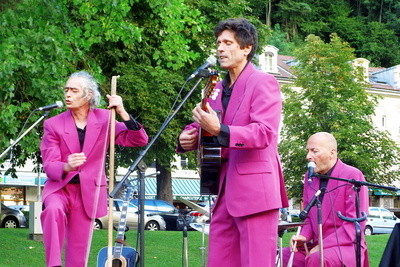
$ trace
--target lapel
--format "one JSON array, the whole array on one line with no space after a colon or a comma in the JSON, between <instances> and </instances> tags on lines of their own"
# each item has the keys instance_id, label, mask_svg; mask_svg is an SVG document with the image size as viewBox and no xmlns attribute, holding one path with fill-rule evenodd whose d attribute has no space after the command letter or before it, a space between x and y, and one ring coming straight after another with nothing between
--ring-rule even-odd
<instances>
[{"instance_id":1,"label":"lapel","mask_svg":"<svg viewBox=\"0 0 400 267\"><path fill-rule=\"evenodd\" d=\"M96 115L96 109L90 109L87 122L84 143L82 151L87 156L89 155L97 140L101 131L101 123L98 119Z\"/></svg>"},{"instance_id":2,"label":"lapel","mask_svg":"<svg viewBox=\"0 0 400 267\"><path fill-rule=\"evenodd\" d=\"M95 110L91 109L88 115L88 121L87 121L85 137L82 152L84 152L86 156L88 156L97 140L99 135L101 131L101 122L98 121ZM64 127L64 131L65 135L63 137L71 153L79 153L81 152L78 134L74 120L70 110L65 113Z\"/></svg>"},{"instance_id":3,"label":"lapel","mask_svg":"<svg viewBox=\"0 0 400 267\"><path fill-rule=\"evenodd\" d=\"M70 110L67 110L65 114L64 125L64 133L63 137L71 153L78 153L80 152L80 148L79 139L75 123L72 115Z\"/></svg>"},{"instance_id":4,"label":"lapel","mask_svg":"<svg viewBox=\"0 0 400 267\"><path fill-rule=\"evenodd\" d=\"M335 206L331 204L331 198L333 203L335 203L338 194L341 189L337 188L339 184L339 180L330 179L328 183L327 189L328 193L325 194L322 205L322 209L323 213L322 216L322 220L323 224L328 218L331 218L331 216L337 216ZM338 177L339 179L339 174L343 172L342 171L343 164L340 159L338 159L335 167L330 176L333 177ZM340 205L339 202L338 205ZM331 214L334 213L333 215Z\"/></svg>"},{"instance_id":5,"label":"lapel","mask_svg":"<svg viewBox=\"0 0 400 267\"><path fill-rule=\"evenodd\" d=\"M235 83L229 102L226 112L226 114L223 119L223 123L229 125L231 125L236 113L237 112L244 97L246 92L246 83L249 77L254 71L255 69L251 62L249 63L242 72L239 76Z\"/></svg>"}]
</instances>

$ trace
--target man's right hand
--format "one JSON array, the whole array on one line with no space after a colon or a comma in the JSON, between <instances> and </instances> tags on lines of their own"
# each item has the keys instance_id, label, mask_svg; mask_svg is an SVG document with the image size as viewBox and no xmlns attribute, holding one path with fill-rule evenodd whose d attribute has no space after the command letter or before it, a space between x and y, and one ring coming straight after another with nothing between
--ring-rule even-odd
<instances>
[{"instance_id":1,"label":"man's right hand","mask_svg":"<svg viewBox=\"0 0 400 267\"><path fill-rule=\"evenodd\" d=\"M74 153L69 155L68 157L68 161L64 166L64 172L66 172L75 171L75 170L86 162L86 157L84 153L83 152L81 153Z\"/></svg>"},{"instance_id":2,"label":"man's right hand","mask_svg":"<svg viewBox=\"0 0 400 267\"><path fill-rule=\"evenodd\" d=\"M305 237L302 235L293 235L290 240L290 248L291 252L298 252L297 247L302 246L306 241L306 237Z\"/></svg>"},{"instance_id":3,"label":"man's right hand","mask_svg":"<svg viewBox=\"0 0 400 267\"><path fill-rule=\"evenodd\" d=\"M198 133L196 128L195 128L185 131L182 132L179 137L179 142L182 148L186 151L190 151L196 149L198 145Z\"/></svg>"}]
</instances>

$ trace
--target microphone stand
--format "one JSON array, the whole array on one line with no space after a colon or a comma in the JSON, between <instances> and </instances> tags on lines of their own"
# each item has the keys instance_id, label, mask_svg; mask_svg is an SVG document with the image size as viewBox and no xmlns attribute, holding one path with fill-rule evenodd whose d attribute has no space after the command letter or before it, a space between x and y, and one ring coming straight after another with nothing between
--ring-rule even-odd
<instances>
[{"instance_id":1,"label":"microphone stand","mask_svg":"<svg viewBox=\"0 0 400 267\"><path fill-rule=\"evenodd\" d=\"M188 235L187 233L188 229L187 214L191 211L189 210L183 209L185 210L180 210L179 215L184 223L183 229L182 231L183 235L182 252L182 267L187 267L189 266L188 261Z\"/></svg>"},{"instance_id":2,"label":"microphone stand","mask_svg":"<svg viewBox=\"0 0 400 267\"><path fill-rule=\"evenodd\" d=\"M356 218L351 218L343 216L339 210L337 213L339 218L345 221L354 222L356 230L356 266L361 267L361 231L360 222L364 221L367 217L366 212L361 212L362 217L360 217L360 206L359 193L362 186L372 187L384 189L392 191L396 191L400 190L399 188L392 187L379 185L366 182L353 179L349 179L327 176L329 175L322 175L317 173L312 176L316 177L335 180L343 181L348 183L353 184L353 188L356 193Z\"/></svg>"},{"instance_id":3,"label":"microphone stand","mask_svg":"<svg viewBox=\"0 0 400 267\"><path fill-rule=\"evenodd\" d=\"M127 172L118 184L114 188L112 192L108 195L112 198L120 191L121 187L125 184L127 179L134 170L138 168L139 163L144 164L143 159L146 154L161 134L166 128L173 118L178 112L199 85L204 78L211 76L210 72L206 70L201 70L197 76L200 77L192 88L182 100L173 113L167 119L153 138L148 144L145 149L138 153L140 154L129 168ZM144 210L143 206L145 195L145 184L144 173L141 173L139 179L140 189L139 187L138 197L139 195L138 203L140 203L139 208L139 218L144 218ZM139 245L141 243L141 249L140 253L139 257L140 261L140 267L144 267L144 253L141 253L144 248L144 226L138 228L138 233L140 237Z\"/></svg>"},{"instance_id":4,"label":"microphone stand","mask_svg":"<svg viewBox=\"0 0 400 267\"><path fill-rule=\"evenodd\" d=\"M317 207L318 221L319 240L319 244L320 262L320 267L322 267L324 266L324 262L323 241L322 220L322 213L321 206L321 202L319 199L319 195L316 202ZM327 188L323 188L322 187L321 192L325 192L325 189Z\"/></svg>"},{"instance_id":5,"label":"microphone stand","mask_svg":"<svg viewBox=\"0 0 400 267\"><path fill-rule=\"evenodd\" d=\"M0 159L4 157L3 156L7 154L10 149L15 145L31 130L41 121L46 117L48 116L49 112L50 111L45 111L41 117L30 127L21 135L0 155Z\"/></svg>"},{"instance_id":6,"label":"microphone stand","mask_svg":"<svg viewBox=\"0 0 400 267\"><path fill-rule=\"evenodd\" d=\"M315 193L315 201L314 205L318 206L317 207L317 213L318 231L319 237L318 241L319 245L320 263L320 267L323 267L324 265L324 259L323 244L323 240L322 221L322 216L321 203L320 198L321 194L323 195L326 189L327 188L323 187ZM309 213L305 213L302 219L304 220L307 218L308 214ZM312 207L311 205L310 209Z\"/></svg>"}]
</instances>

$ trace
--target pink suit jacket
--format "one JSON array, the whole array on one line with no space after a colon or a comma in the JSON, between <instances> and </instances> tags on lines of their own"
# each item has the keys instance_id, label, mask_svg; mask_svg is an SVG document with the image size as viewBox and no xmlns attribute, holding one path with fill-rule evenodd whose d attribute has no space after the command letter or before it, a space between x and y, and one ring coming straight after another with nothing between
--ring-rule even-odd
<instances>
[{"instance_id":1,"label":"pink suit jacket","mask_svg":"<svg viewBox=\"0 0 400 267\"><path fill-rule=\"evenodd\" d=\"M356 218L356 207L355 205L356 195L350 183L331 179L328 183L327 190L323 199L321 207L322 212L322 225L323 247L326 248L336 247L340 244L343 263L347 266L356 266L355 249L355 227L354 223L341 220L336 213L340 211L342 215L351 218ZM335 167L330 176L347 179L353 179L361 181L365 181L364 177L361 171L353 167L343 163L339 158ZM318 230L317 209L315 205L310 211L305 221L306 225L302 229L301 234L307 238L307 241L312 240L318 243ZM313 178L312 182L308 185L308 173L305 175L303 195L304 207L308 204L314 196L319 187L319 178ZM362 238L361 243L362 247L361 252L362 257L361 262L363 267L369 267L367 249L363 229L365 228L366 220L360 223L362 231ZM360 212L368 213L369 200L367 187L362 186L359 194L360 198Z\"/></svg>"},{"instance_id":2,"label":"pink suit jacket","mask_svg":"<svg viewBox=\"0 0 400 267\"><path fill-rule=\"evenodd\" d=\"M230 139L229 148L222 148L222 157L228 160L222 166L220 177L220 189L225 181L225 194L228 211L232 216L239 217L288 206L287 198L278 150L278 134L281 115L281 96L278 83L273 76L257 70L250 62L237 79L226 111L222 116L222 123L228 125L230 132ZM215 88L220 90L215 100L210 99L209 103L214 110L222 110L222 82L218 82ZM200 127L196 122L186 126L185 130Z\"/></svg>"},{"instance_id":3,"label":"pink suit jacket","mask_svg":"<svg viewBox=\"0 0 400 267\"><path fill-rule=\"evenodd\" d=\"M107 200L105 166L105 158L109 143L109 134L110 110L100 109L91 109L88 116L84 143L82 151L87 158L86 162L75 171L64 174L63 167L67 160L68 155L81 152L77 130L71 112L69 110L49 119L44 122L44 133L40 147L42 155L44 171L47 175L42 198L44 201L48 195L62 188L77 174L79 174L80 180L80 185L84 207L89 218L97 218L107 215ZM128 130L123 122L116 122L115 133L115 143L124 146L142 146L147 144L148 136L143 128L137 131ZM96 201L96 192L98 192L98 201Z\"/></svg>"}]
</instances>

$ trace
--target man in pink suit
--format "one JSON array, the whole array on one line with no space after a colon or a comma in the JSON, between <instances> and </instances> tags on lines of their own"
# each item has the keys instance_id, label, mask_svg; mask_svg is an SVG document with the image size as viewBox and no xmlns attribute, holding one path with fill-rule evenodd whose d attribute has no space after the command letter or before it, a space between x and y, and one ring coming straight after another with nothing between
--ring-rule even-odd
<instances>
[{"instance_id":1,"label":"man in pink suit","mask_svg":"<svg viewBox=\"0 0 400 267\"><path fill-rule=\"evenodd\" d=\"M213 209L210 232L208 262L209 267L234 266L274 266L276 255L276 246L279 215L279 208L288 206L287 199L279 156L277 150L279 125L281 116L281 97L278 83L273 76L257 70L250 61L255 54L258 42L257 32L254 26L244 19L229 19L218 23L214 32L217 39L217 52L220 66L229 71L223 81L218 83L215 88L221 91L215 100L210 100L207 106L207 111L203 111L199 105L193 109L193 118L195 122L185 127L179 138L178 152L183 152L197 149L199 126L213 135L215 143L222 147L223 163L221 167L218 196ZM222 110L222 118L220 122L215 110Z\"/></svg>"},{"instance_id":2,"label":"man in pink suit","mask_svg":"<svg viewBox=\"0 0 400 267\"><path fill-rule=\"evenodd\" d=\"M323 259L324 267L356 266L356 248L355 244L356 238L356 229L354 223L345 221L338 217L337 212L340 211L343 216L351 218L357 218L356 209L356 194L351 184L344 181L340 181L331 179L314 178L309 182L307 171L304 179L303 202L305 206L312 200L316 193L321 188L327 188L322 198L321 211L322 215ZM337 142L333 135L325 132L321 132L315 134L310 137L307 143L307 160L316 164L314 173L325 174L332 177L365 181L364 177L361 171L342 162L337 156ZM317 208L312 206L304 222L306 223L301 230L300 235L292 237L290 241L290 247L284 249L283 256L284 267L286 266L292 250L294 254L293 266L320 266L320 251ZM364 211L367 215L369 205L368 194L368 189L362 186L359 194L360 200L360 213ZM361 266L365 267L369 266L368 259L367 248L363 231L362 232L361 243ZM305 243L310 250L308 256L304 248ZM360 222L362 230L365 228L366 221ZM293 246L295 241L297 241L297 247Z\"/></svg>"},{"instance_id":3,"label":"man in pink suit","mask_svg":"<svg viewBox=\"0 0 400 267\"><path fill-rule=\"evenodd\" d=\"M47 266L62 266L61 256L65 239L65 266L76 267L82 267L87 265L87 261L94 218L105 216L107 212L107 200L105 166L105 159L109 141L110 111L96 108L100 100L100 95L97 84L93 77L86 72L82 71L71 75L64 88L65 100L67 111L49 119L44 122L44 133L41 144L41 151L44 169L47 175L42 197L43 205L43 210L41 215ZM148 137L143 127L132 118L125 110L120 96L114 95L107 95L109 102L108 108L114 108L124 122L116 122L115 131L115 143L124 146L142 146L147 144Z\"/></svg>"}]
</instances>

